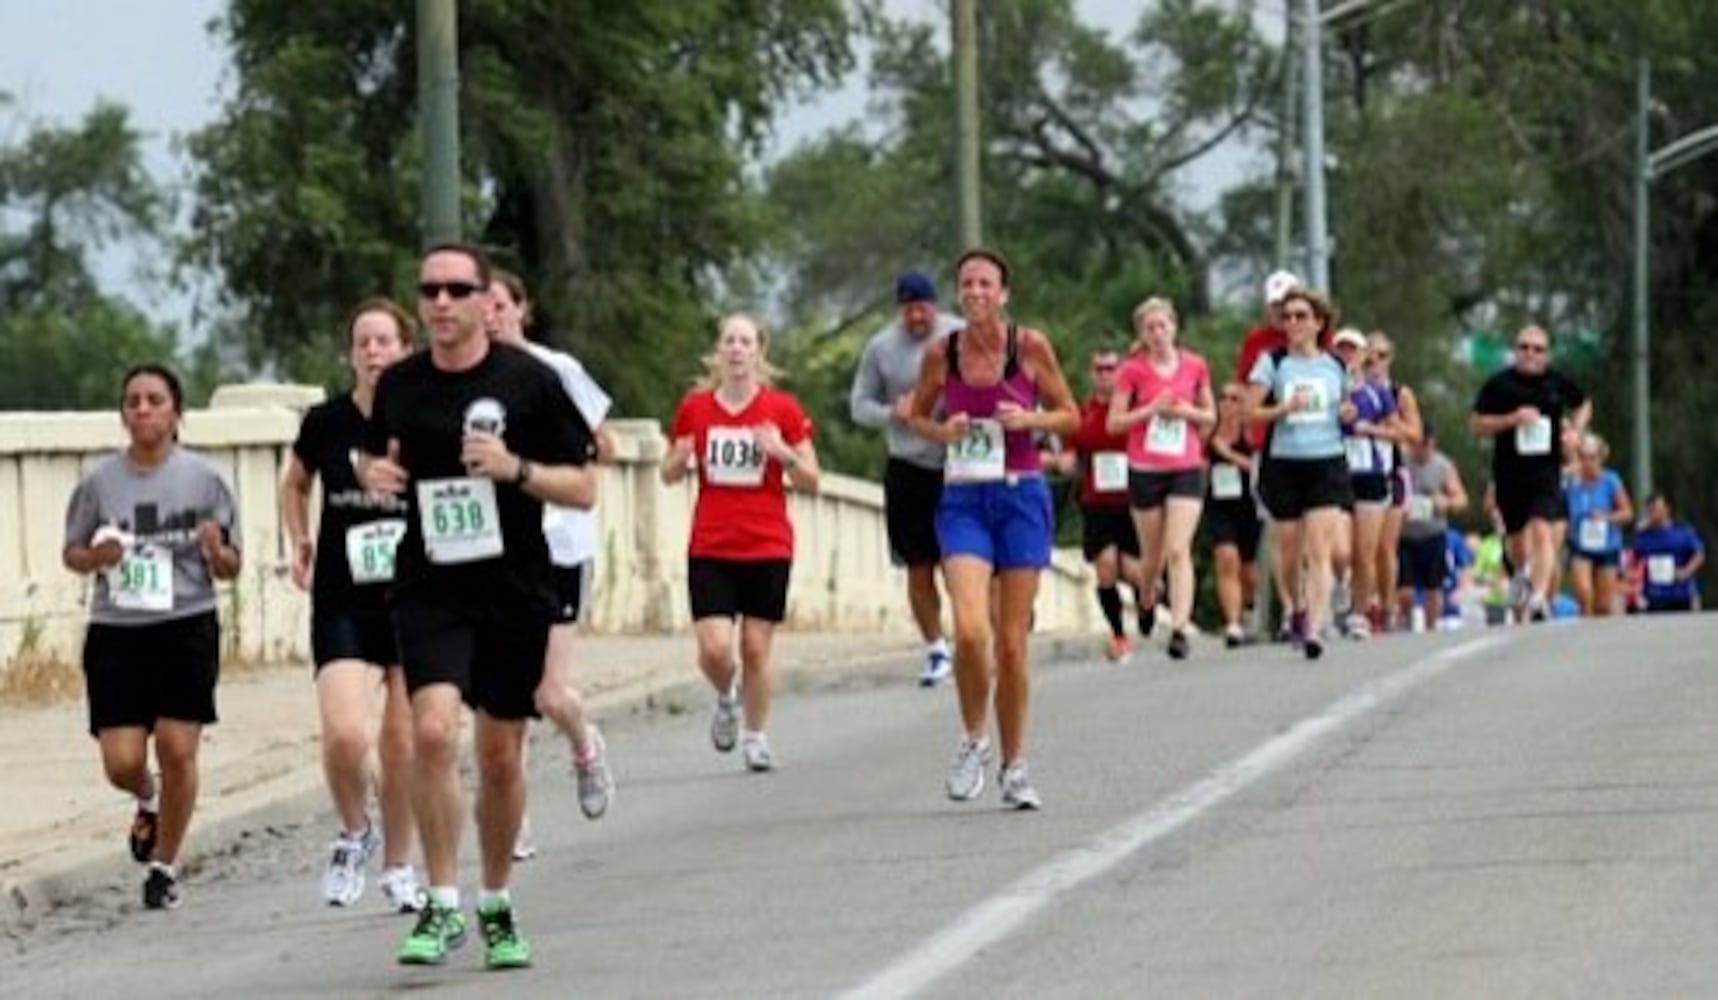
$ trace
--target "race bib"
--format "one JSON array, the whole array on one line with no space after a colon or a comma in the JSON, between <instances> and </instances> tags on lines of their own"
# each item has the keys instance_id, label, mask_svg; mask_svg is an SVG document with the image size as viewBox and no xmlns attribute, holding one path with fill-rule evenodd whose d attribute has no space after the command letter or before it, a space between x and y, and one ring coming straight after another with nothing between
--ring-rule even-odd
<instances>
[{"instance_id":1,"label":"race bib","mask_svg":"<svg viewBox=\"0 0 1718 1000\"><path fill-rule=\"evenodd\" d=\"M1005 474L1005 455L1003 429L999 421L991 418L976 418L971 420L965 435L948 447L944 477L951 481L972 482L1001 480Z\"/></svg>"},{"instance_id":2,"label":"race bib","mask_svg":"<svg viewBox=\"0 0 1718 1000\"><path fill-rule=\"evenodd\" d=\"M1546 455L1550 453L1552 442L1552 427L1550 418L1542 415L1533 422L1515 427L1515 446L1518 454L1524 456Z\"/></svg>"},{"instance_id":3,"label":"race bib","mask_svg":"<svg viewBox=\"0 0 1718 1000\"><path fill-rule=\"evenodd\" d=\"M1128 466L1126 453L1121 452L1107 451L1093 454L1091 459L1094 490L1103 493L1113 493L1125 490L1128 485Z\"/></svg>"},{"instance_id":4,"label":"race bib","mask_svg":"<svg viewBox=\"0 0 1718 1000\"><path fill-rule=\"evenodd\" d=\"M395 518L375 521L349 528L346 534L346 551L352 580L356 584L384 583L393 580L396 547L408 528L404 520Z\"/></svg>"},{"instance_id":5,"label":"race bib","mask_svg":"<svg viewBox=\"0 0 1718 1000\"><path fill-rule=\"evenodd\" d=\"M762 485L764 477L765 456L751 429L743 427L711 427L707 435L703 462L705 479L709 484L738 487L757 487Z\"/></svg>"},{"instance_id":6,"label":"race bib","mask_svg":"<svg viewBox=\"0 0 1718 1000\"><path fill-rule=\"evenodd\" d=\"M1667 554L1649 556L1646 563L1647 576L1648 582L1656 586L1669 586L1676 583L1677 566L1675 556Z\"/></svg>"},{"instance_id":7,"label":"race bib","mask_svg":"<svg viewBox=\"0 0 1718 1000\"><path fill-rule=\"evenodd\" d=\"M147 546L129 550L118 565L107 571L108 594L115 606L122 609L155 612L171 611L174 603L174 572L172 556L169 550L152 546Z\"/></svg>"},{"instance_id":8,"label":"race bib","mask_svg":"<svg viewBox=\"0 0 1718 1000\"><path fill-rule=\"evenodd\" d=\"M1296 408L1287 414L1285 421L1296 424L1317 423L1327 419L1326 412L1329 406L1329 398L1326 383L1316 379L1295 379L1287 382L1285 398L1295 404Z\"/></svg>"},{"instance_id":9,"label":"race bib","mask_svg":"<svg viewBox=\"0 0 1718 1000\"><path fill-rule=\"evenodd\" d=\"M1380 470L1387 474L1394 471L1394 448L1389 446L1378 449Z\"/></svg>"},{"instance_id":10,"label":"race bib","mask_svg":"<svg viewBox=\"0 0 1718 1000\"><path fill-rule=\"evenodd\" d=\"M1222 500L1230 500L1242 498L1244 491L1243 478L1239 467L1225 462L1211 466L1211 491L1213 499Z\"/></svg>"},{"instance_id":11,"label":"race bib","mask_svg":"<svg viewBox=\"0 0 1718 1000\"><path fill-rule=\"evenodd\" d=\"M1345 439L1348 466L1352 473L1369 473L1374 471L1373 462L1375 450L1370 439L1365 437L1354 436Z\"/></svg>"},{"instance_id":12,"label":"race bib","mask_svg":"<svg viewBox=\"0 0 1718 1000\"><path fill-rule=\"evenodd\" d=\"M426 556L435 564L457 564L500 556L504 549L494 483L487 478L463 477L448 479L425 480L417 484L418 511Z\"/></svg>"},{"instance_id":13,"label":"race bib","mask_svg":"<svg viewBox=\"0 0 1718 1000\"><path fill-rule=\"evenodd\" d=\"M1425 495L1414 495L1409 498L1407 504L1406 519L1412 521L1423 522L1433 520L1435 515L1435 506L1433 497Z\"/></svg>"},{"instance_id":14,"label":"race bib","mask_svg":"<svg viewBox=\"0 0 1718 1000\"><path fill-rule=\"evenodd\" d=\"M1145 451L1150 454L1179 457L1185 454L1187 439L1187 422L1179 418L1166 418L1154 416L1148 423L1145 438Z\"/></svg>"},{"instance_id":15,"label":"race bib","mask_svg":"<svg viewBox=\"0 0 1718 1000\"><path fill-rule=\"evenodd\" d=\"M1610 524L1600 518L1590 517L1582 520L1578 532L1578 545L1584 551L1597 553L1606 551L1609 547L1610 535Z\"/></svg>"}]
</instances>

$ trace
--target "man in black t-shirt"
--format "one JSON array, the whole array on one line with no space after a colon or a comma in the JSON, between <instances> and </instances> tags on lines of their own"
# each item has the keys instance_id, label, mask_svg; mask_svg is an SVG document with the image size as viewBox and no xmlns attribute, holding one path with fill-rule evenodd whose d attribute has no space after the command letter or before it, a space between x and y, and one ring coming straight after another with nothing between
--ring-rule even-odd
<instances>
[{"instance_id":1,"label":"man in black t-shirt","mask_svg":"<svg viewBox=\"0 0 1718 1000\"><path fill-rule=\"evenodd\" d=\"M411 510L398 548L391 607L415 719L413 795L430 884L428 904L397 955L404 964L437 964L466 936L457 883L457 854L464 811L457 767L460 700L473 707L480 788L477 811L482 857L482 889L477 910L490 968L529 966L530 950L514 922L508 886L512 851L525 803L522 740L542 671L555 594L542 526L543 501L584 508L595 500L591 433L550 369L522 350L493 342L484 333L490 275L487 261L477 248L451 243L430 249L420 261L418 296L429 349L397 363L384 374L377 388L361 476L367 490L404 496Z\"/></svg>"},{"instance_id":2,"label":"man in black t-shirt","mask_svg":"<svg viewBox=\"0 0 1718 1000\"><path fill-rule=\"evenodd\" d=\"M1565 431L1584 432L1591 417L1591 403L1574 381L1550 366L1549 333L1536 325L1522 328L1515 340L1512 366L1492 376L1480 388L1469 424L1474 434L1493 439L1492 464L1496 505L1504 523L1510 554L1516 567L1527 570L1526 618L1543 621L1547 614L1550 585L1558 555L1553 525L1567 517L1560 479L1562 438Z\"/></svg>"}]
</instances>

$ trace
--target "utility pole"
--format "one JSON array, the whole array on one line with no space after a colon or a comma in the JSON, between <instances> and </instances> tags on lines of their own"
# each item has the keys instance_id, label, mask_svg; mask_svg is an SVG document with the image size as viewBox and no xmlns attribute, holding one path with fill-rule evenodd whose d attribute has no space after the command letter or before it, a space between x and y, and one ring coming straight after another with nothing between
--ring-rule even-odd
<instances>
[{"instance_id":1,"label":"utility pole","mask_svg":"<svg viewBox=\"0 0 1718 1000\"><path fill-rule=\"evenodd\" d=\"M980 135L978 82L977 0L952 0L952 43L956 101L956 165L959 211L959 239L962 249L980 245L982 240Z\"/></svg>"},{"instance_id":2,"label":"utility pole","mask_svg":"<svg viewBox=\"0 0 1718 1000\"><path fill-rule=\"evenodd\" d=\"M1322 47L1324 22L1319 0L1301 0L1301 19L1304 90L1304 204L1307 260L1306 279L1312 288L1324 294L1330 294L1329 265L1330 253L1326 212Z\"/></svg>"},{"instance_id":3,"label":"utility pole","mask_svg":"<svg viewBox=\"0 0 1718 1000\"><path fill-rule=\"evenodd\" d=\"M1291 3L1285 6L1285 32L1282 50L1283 60L1279 133L1277 140L1275 253L1274 265L1277 270L1291 269L1293 249L1292 213L1295 176L1292 163L1295 127L1296 72L1295 45L1297 15Z\"/></svg>"},{"instance_id":4,"label":"utility pole","mask_svg":"<svg viewBox=\"0 0 1718 1000\"><path fill-rule=\"evenodd\" d=\"M457 15L456 0L416 0L416 19L420 120L423 148L423 171L420 208L420 235L425 246L462 238L460 202L460 142L458 96Z\"/></svg>"},{"instance_id":5,"label":"utility pole","mask_svg":"<svg viewBox=\"0 0 1718 1000\"><path fill-rule=\"evenodd\" d=\"M1643 57L1637 66L1635 140L1633 179L1634 197L1633 226L1633 330L1631 356L1633 374L1634 486L1642 503L1653 490L1651 450L1650 397L1649 260L1651 159L1650 140L1650 63Z\"/></svg>"}]
</instances>

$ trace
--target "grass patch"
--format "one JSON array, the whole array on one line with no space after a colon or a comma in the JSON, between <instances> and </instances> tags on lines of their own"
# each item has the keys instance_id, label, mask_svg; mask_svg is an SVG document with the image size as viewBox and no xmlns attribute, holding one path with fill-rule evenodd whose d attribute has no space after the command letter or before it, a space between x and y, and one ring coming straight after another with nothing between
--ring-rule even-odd
<instances>
[{"instance_id":1,"label":"grass patch","mask_svg":"<svg viewBox=\"0 0 1718 1000\"><path fill-rule=\"evenodd\" d=\"M43 629L39 623L32 621L25 623L17 652L7 661L0 673L0 705L36 707L82 698L85 689L81 665L53 655L42 648Z\"/></svg>"}]
</instances>

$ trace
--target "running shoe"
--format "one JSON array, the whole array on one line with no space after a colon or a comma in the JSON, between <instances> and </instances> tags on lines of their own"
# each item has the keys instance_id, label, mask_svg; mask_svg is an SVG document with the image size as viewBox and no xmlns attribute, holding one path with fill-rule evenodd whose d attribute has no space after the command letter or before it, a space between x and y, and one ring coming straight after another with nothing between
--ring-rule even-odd
<instances>
[{"instance_id":1,"label":"running shoe","mask_svg":"<svg viewBox=\"0 0 1718 1000\"><path fill-rule=\"evenodd\" d=\"M510 903L499 900L495 900L479 908L478 918L485 943L485 961L488 968L496 970L526 968L532 964L531 949L527 940L518 932Z\"/></svg>"},{"instance_id":2,"label":"running shoe","mask_svg":"<svg viewBox=\"0 0 1718 1000\"><path fill-rule=\"evenodd\" d=\"M716 701L710 727L710 738L715 749L722 753L732 752L737 742L739 726L739 706L737 700L731 696L719 696Z\"/></svg>"},{"instance_id":3,"label":"running shoe","mask_svg":"<svg viewBox=\"0 0 1718 1000\"><path fill-rule=\"evenodd\" d=\"M742 750L745 766L753 772L766 772L774 769L773 757L765 734L761 733L749 733L743 738Z\"/></svg>"},{"instance_id":4,"label":"running shoe","mask_svg":"<svg viewBox=\"0 0 1718 1000\"><path fill-rule=\"evenodd\" d=\"M988 739L962 740L957 749L946 783L946 788L949 798L956 801L969 801L978 797L984 787L984 770L990 759L990 744Z\"/></svg>"},{"instance_id":5,"label":"running shoe","mask_svg":"<svg viewBox=\"0 0 1718 1000\"><path fill-rule=\"evenodd\" d=\"M1002 769L999 780L1004 807L1016 810L1036 810L1042 807L1041 798L1031 784L1024 761L1018 761Z\"/></svg>"},{"instance_id":6,"label":"running shoe","mask_svg":"<svg viewBox=\"0 0 1718 1000\"><path fill-rule=\"evenodd\" d=\"M1148 606L1142 605L1137 607L1137 627L1141 638L1149 638L1154 630L1156 615L1156 606L1153 604Z\"/></svg>"},{"instance_id":7,"label":"running shoe","mask_svg":"<svg viewBox=\"0 0 1718 1000\"><path fill-rule=\"evenodd\" d=\"M1352 592L1348 583L1340 580L1333 583L1330 598L1330 608L1336 621L1341 621L1352 609Z\"/></svg>"},{"instance_id":8,"label":"running shoe","mask_svg":"<svg viewBox=\"0 0 1718 1000\"><path fill-rule=\"evenodd\" d=\"M1367 613L1372 635L1382 635L1390 632L1390 625L1389 618L1384 608L1379 605L1371 605Z\"/></svg>"},{"instance_id":9,"label":"running shoe","mask_svg":"<svg viewBox=\"0 0 1718 1000\"><path fill-rule=\"evenodd\" d=\"M1191 645L1184 629L1177 629L1172 632L1169 640L1167 649L1169 657L1176 660L1183 660L1188 657Z\"/></svg>"},{"instance_id":10,"label":"running shoe","mask_svg":"<svg viewBox=\"0 0 1718 1000\"><path fill-rule=\"evenodd\" d=\"M1225 646L1229 649L1239 648L1245 644L1246 639L1244 629L1236 622L1225 627Z\"/></svg>"},{"instance_id":11,"label":"running shoe","mask_svg":"<svg viewBox=\"0 0 1718 1000\"><path fill-rule=\"evenodd\" d=\"M412 965L441 964L449 952L465 944L467 930L465 916L459 909L442 905L430 900L420 912L418 921L398 950L397 959L399 963Z\"/></svg>"},{"instance_id":12,"label":"running shoe","mask_svg":"<svg viewBox=\"0 0 1718 1000\"><path fill-rule=\"evenodd\" d=\"M384 870L377 881L384 900L390 909L397 913L419 913L426 904L426 894L414 867L408 864L390 867Z\"/></svg>"},{"instance_id":13,"label":"running shoe","mask_svg":"<svg viewBox=\"0 0 1718 1000\"><path fill-rule=\"evenodd\" d=\"M583 762L575 761L574 767L581 810L588 819L594 820L599 819L605 814L614 793L614 782L606 757L606 744L599 729L594 725L587 725L587 736L590 746L590 754Z\"/></svg>"},{"instance_id":14,"label":"running shoe","mask_svg":"<svg viewBox=\"0 0 1718 1000\"><path fill-rule=\"evenodd\" d=\"M1131 643L1125 635L1112 635L1108 640L1105 653L1106 658L1112 662L1117 662L1128 659L1131 654L1132 650Z\"/></svg>"},{"instance_id":15,"label":"running shoe","mask_svg":"<svg viewBox=\"0 0 1718 1000\"><path fill-rule=\"evenodd\" d=\"M512 859L517 862L529 861L537 856L537 850L531 832L528 816L522 817L520 825L512 852Z\"/></svg>"},{"instance_id":16,"label":"running shoe","mask_svg":"<svg viewBox=\"0 0 1718 1000\"><path fill-rule=\"evenodd\" d=\"M1308 635L1307 616L1305 611L1296 610L1291 614L1289 624L1289 642L1292 646L1301 647L1310 638L1317 638Z\"/></svg>"},{"instance_id":17,"label":"running shoe","mask_svg":"<svg viewBox=\"0 0 1718 1000\"><path fill-rule=\"evenodd\" d=\"M131 854L138 863L147 864L152 858L158 837L159 819L158 812L139 805L130 828L128 840Z\"/></svg>"},{"instance_id":18,"label":"running shoe","mask_svg":"<svg viewBox=\"0 0 1718 1000\"><path fill-rule=\"evenodd\" d=\"M324 897L328 904L334 906L351 906L361 897L366 884L365 865L377 845L378 839L373 826L367 824L365 831L356 837L341 832L331 844L331 855L322 880Z\"/></svg>"},{"instance_id":19,"label":"running shoe","mask_svg":"<svg viewBox=\"0 0 1718 1000\"><path fill-rule=\"evenodd\" d=\"M180 904L182 899L177 879L174 874L159 866L151 865L142 888L143 903L146 908L153 910L176 909Z\"/></svg>"},{"instance_id":20,"label":"running shoe","mask_svg":"<svg viewBox=\"0 0 1718 1000\"><path fill-rule=\"evenodd\" d=\"M1307 660L1316 660L1320 658L1324 650L1322 639L1318 636L1308 636L1302 646L1302 652Z\"/></svg>"},{"instance_id":21,"label":"running shoe","mask_svg":"<svg viewBox=\"0 0 1718 1000\"><path fill-rule=\"evenodd\" d=\"M935 646L927 652L924 665L919 680L919 686L927 688L935 687L948 679L952 671L951 657L947 649L941 646Z\"/></svg>"},{"instance_id":22,"label":"running shoe","mask_svg":"<svg viewBox=\"0 0 1718 1000\"><path fill-rule=\"evenodd\" d=\"M1347 616L1345 632L1348 638L1355 640L1366 640L1372 638L1371 621L1367 616L1355 610Z\"/></svg>"}]
</instances>

